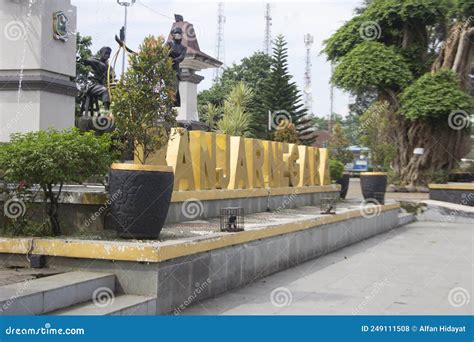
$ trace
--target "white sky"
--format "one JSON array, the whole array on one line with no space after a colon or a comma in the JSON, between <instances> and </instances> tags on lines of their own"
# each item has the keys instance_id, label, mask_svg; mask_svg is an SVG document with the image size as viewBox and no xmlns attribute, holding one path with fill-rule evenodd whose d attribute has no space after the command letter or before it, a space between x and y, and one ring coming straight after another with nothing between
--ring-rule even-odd
<instances>
[{"instance_id":1,"label":"white sky","mask_svg":"<svg viewBox=\"0 0 474 342\"><path fill-rule=\"evenodd\" d=\"M322 48L322 42L353 16L353 10L360 2L359 0L331 1L314 1L301 2L271 2L272 36L276 37L280 33L284 34L288 43L289 53L289 68L299 87L303 90L304 79L305 57L304 34L309 33L314 36L312 54L313 112L318 116L327 116L330 109L330 92L329 81L331 68L324 55L319 55ZM136 4L129 9L127 38L129 47L135 49L146 35L167 35L174 20L173 16L175 13L183 15L185 20L193 23L202 52L215 56L215 50L217 19L217 2L182 1L137 0ZM225 34L225 64L229 65L263 48L265 18L264 20L265 3L254 1L226 1L224 6L226 19L224 30ZM78 11L78 30L81 34L93 36L93 52L106 45L116 48L114 38L123 24L124 9L113 0L72 0ZM335 90L335 113L347 115L348 95ZM199 72L206 78L199 86L200 91L212 85L213 68ZM118 61L116 69L120 71L121 65Z\"/></svg>"}]
</instances>

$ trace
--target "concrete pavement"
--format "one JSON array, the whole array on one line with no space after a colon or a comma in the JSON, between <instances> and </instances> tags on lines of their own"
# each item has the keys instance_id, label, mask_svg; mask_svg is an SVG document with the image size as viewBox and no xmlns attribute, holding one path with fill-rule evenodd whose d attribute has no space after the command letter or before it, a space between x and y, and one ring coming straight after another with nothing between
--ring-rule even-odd
<instances>
[{"instance_id":1,"label":"concrete pavement","mask_svg":"<svg viewBox=\"0 0 474 342\"><path fill-rule=\"evenodd\" d=\"M361 242L287 270L265 278L251 285L202 302L190 307L180 314L193 315L394 315L404 314L449 315L473 315L473 277L474 273L473 256L473 225L430 222L416 222Z\"/></svg>"}]
</instances>

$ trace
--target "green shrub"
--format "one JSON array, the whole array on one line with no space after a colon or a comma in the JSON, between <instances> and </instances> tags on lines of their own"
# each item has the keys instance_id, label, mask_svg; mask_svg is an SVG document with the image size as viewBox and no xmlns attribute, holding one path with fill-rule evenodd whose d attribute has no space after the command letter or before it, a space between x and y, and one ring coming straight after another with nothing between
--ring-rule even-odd
<instances>
[{"instance_id":1,"label":"green shrub","mask_svg":"<svg viewBox=\"0 0 474 342\"><path fill-rule=\"evenodd\" d=\"M54 235L61 234L58 216L59 199L64 183L81 183L93 176L105 176L111 164L116 158L116 152L112 152L112 140L109 134L98 136L91 132L81 133L76 129L60 131L50 129L46 131L33 132L24 134L12 134L10 143L0 148L0 164L4 174L4 178L7 182L18 183L18 191L14 191L14 196L21 196L26 201L31 199L27 194L26 190L38 185L44 196L45 212L49 219L50 227ZM57 191L52 190L55 186L59 187Z\"/></svg>"},{"instance_id":2,"label":"green shrub","mask_svg":"<svg viewBox=\"0 0 474 342\"><path fill-rule=\"evenodd\" d=\"M407 118L411 120L431 118L439 118L446 117L454 110L463 110L469 113L474 103L473 98L460 89L458 76L452 70L441 70L433 74L428 73L418 79L411 85L405 89L401 96L401 113Z\"/></svg>"},{"instance_id":3,"label":"green shrub","mask_svg":"<svg viewBox=\"0 0 474 342\"><path fill-rule=\"evenodd\" d=\"M344 164L341 162L337 160L330 160L330 172L331 180L334 181L335 181L342 177L344 169Z\"/></svg>"}]
</instances>

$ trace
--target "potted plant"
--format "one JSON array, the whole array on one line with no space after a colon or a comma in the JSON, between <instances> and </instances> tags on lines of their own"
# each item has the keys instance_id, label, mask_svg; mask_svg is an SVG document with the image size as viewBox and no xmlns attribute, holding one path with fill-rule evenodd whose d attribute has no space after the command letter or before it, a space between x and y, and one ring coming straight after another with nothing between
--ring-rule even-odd
<instances>
[{"instance_id":1,"label":"potted plant","mask_svg":"<svg viewBox=\"0 0 474 342\"><path fill-rule=\"evenodd\" d=\"M349 177L344 177L343 172L344 168L344 164L341 162L337 160L332 159L329 161L330 165L330 173L331 181L337 184L341 185L340 198L344 200L347 194L349 179Z\"/></svg>"},{"instance_id":2,"label":"potted plant","mask_svg":"<svg viewBox=\"0 0 474 342\"><path fill-rule=\"evenodd\" d=\"M342 165L342 169L341 173L340 178L334 179L336 183L341 185L340 199L345 199L347 195L348 190L350 181L350 173L343 173L345 165L353 161L353 153L349 149L350 142L340 123L336 123L333 127L331 136L328 147L331 152L331 156L334 160L339 161Z\"/></svg>"},{"instance_id":3,"label":"potted plant","mask_svg":"<svg viewBox=\"0 0 474 342\"><path fill-rule=\"evenodd\" d=\"M174 179L172 167L146 164L149 156L166 145L169 138L169 128L176 125L176 113L173 108L175 96L173 86L174 72L163 37L148 36L141 45L138 52L129 57L129 67L118 83L112 94L112 112L115 118L116 130L121 140L133 144L136 164L118 163L113 164L109 173L109 194L121 193L112 203L110 213L106 221L106 227L117 231L122 238L158 238L166 218L171 199Z\"/></svg>"}]
</instances>

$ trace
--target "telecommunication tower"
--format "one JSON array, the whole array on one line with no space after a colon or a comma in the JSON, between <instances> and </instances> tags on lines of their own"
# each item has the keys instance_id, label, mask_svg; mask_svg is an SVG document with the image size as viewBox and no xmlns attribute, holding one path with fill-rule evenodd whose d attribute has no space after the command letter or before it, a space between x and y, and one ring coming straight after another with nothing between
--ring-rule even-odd
<instances>
[{"instance_id":1,"label":"telecommunication tower","mask_svg":"<svg viewBox=\"0 0 474 342\"><path fill-rule=\"evenodd\" d=\"M313 115L312 108L312 78L311 69L312 65L311 60L311 49L314 39L311 34L307 34L304 36L304 40L306 51L306 58L304 82L304 98L305 106L309 114L309 115Z\"/></svg>"},{"instance_id":2,"label":"telecommunication tower","mask_svg":"<svg viewBox=\"0 0 474 342\"><path fill-rule=\"evenodd\" d=\"M223 63L221 67L215 69L214 74L214 82L217 82L222 74L223 70L223 67L225 63L225 54L224 31L224 26L226 19L224 12L224 3L219 1L218 6L217 15L218 13L217 26L216 42L215 53L215 58L219 60Z\"/></svg>"},{"instance_id":3,"label":"telecommunication tower","mask_svg":"<svg viewBox=\"0 0 474 342\"><path fill-rule=\"evenodd\" d=\"M271 53L271 49L272 45L271 40L272 40L271 33L272 20L271 13L271 8L270 3L266 3L265 14L265 27L264 46L264 50L265 54L270 55Z\"/></svg>"}]
</instances>

